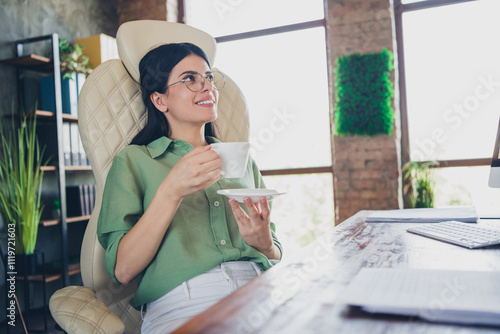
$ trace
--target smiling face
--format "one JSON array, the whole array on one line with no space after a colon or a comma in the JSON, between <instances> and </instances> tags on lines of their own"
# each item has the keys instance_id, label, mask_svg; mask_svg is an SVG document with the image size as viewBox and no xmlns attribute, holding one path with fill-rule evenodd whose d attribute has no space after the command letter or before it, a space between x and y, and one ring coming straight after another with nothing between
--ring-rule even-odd
<instances>
[{"instance_id":1,"label":"smiling face","mask_svg":"<svg viewBox=\"0 0 500 334\"><path fill-rule=\"evenodd\" d=\"M214 121L217 117L217 111L218 93L213 84L205 79L203 88L198 92L191 91L181 80L192 80L194 71L204 76L211 73L211 69L204 59L196 55L192 54L186 57L173 68L167 82L168 87L166 93L162 94L156 92L151 95L151 98L156 107L165 115L170 125L171 133L171 137L175 138L177 133L184 133L202 129L206 123Z\"/></svg>"}]
</instances>

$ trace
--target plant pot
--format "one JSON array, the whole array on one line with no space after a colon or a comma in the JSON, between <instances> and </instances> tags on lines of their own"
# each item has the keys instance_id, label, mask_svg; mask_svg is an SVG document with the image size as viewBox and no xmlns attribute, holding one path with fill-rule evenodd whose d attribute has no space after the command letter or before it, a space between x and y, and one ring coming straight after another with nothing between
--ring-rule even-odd
<instances>
[{"instance_id":1,"label":"plant pot","mask_svg":"<svg viewBox=\"0 0 500 334\"><path fill-rule=\"evenodd\" d=\"M43 256L41 260L39 258L43 251L35 250L35 252L31 254L17 254L15 257L15 266L17 275L32 275L38 273L38 267L43 264Z\"/></svg>"}]
</instances>

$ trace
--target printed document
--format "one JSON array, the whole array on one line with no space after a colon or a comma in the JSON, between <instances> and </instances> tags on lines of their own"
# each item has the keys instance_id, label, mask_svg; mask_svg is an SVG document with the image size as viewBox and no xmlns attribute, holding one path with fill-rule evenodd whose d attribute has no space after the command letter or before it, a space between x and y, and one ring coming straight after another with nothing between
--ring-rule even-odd
<instances>
[{"instance_id":1,"label":"printed document","mask_svg":"<svg viewBox=\"0 0 500 334\"><path fill-rule=\"evenodd\" d=\"M500 326L500 271L467 271L445 270L396 269L388 268L363 268L348 287L342 299L346 304L360 307L365 311L372 313L381 313L412 316L416 316L429 321L438 322Z\"/></svg>"}]
</instances>

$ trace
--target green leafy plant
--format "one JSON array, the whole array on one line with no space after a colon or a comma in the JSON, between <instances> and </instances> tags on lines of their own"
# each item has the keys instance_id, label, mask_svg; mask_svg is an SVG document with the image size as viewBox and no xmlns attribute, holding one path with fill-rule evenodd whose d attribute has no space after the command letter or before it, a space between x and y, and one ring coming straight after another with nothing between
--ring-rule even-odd
<instances>
[{"instance_id":1,"label":"green leafy plant","mask_svg":"<svg viewBox=\"0 0 500 334\"><path fill-rule=\"evenodd\" d=\"M420 162L409 161L402 168L404 184L403 191L405 203L405 207L414 208L432 208L434 205L434 197L433 184L430 173L430 169L438 164L434 161Z\"/></svg>"},{"instance_id":2,"label":"green leafy plant","mask_svg":"<svg viewBox=\"0 0 500 334\"><path fill-rule=\"evenodd\" d=\"M356 54L339 57L336 61L335 75L336 101L334 108L335 134L343 136L352 135L374 135L383 134L390 135L393 129L394 117L394 110L392 104L392 98L395 94L391 77L391 72L394 68L392 52L384 48L380 53Z\"/></svg>"},{"instance_id":3,"label":"green leafy plant","mask_svg":"<svg viewBox=\"0 0 500 334\"><path fill-rule=\"evenodd\" d=\"M66 39L60 38L59 41L59 49L60 53L61 69L62 73L64 73L63 77L64 79L68 78L71 79L73 73L82 73L86 75L91 71L92 65L89 61L89 57L83 54L84 46L69 43Z\"/></svg>"},{"instance_id":4,"label":"green leafy plant","mask_svg":"<svg viewBox=\"0 0 500 334\"><path fill-rule=\"evenodd\" d=\"M40 147L36 132L36 117L23 116L18 127L16 128L13 115L11 127L7 128L0 120L0 213L5 226L15 226L15 246L16 254L30 254L34 252L37 238L39 223L43 209L41 202L40 195L44 173L41 167L47 164L43 159L44 149Z\"/></svg>"}]
</instances>

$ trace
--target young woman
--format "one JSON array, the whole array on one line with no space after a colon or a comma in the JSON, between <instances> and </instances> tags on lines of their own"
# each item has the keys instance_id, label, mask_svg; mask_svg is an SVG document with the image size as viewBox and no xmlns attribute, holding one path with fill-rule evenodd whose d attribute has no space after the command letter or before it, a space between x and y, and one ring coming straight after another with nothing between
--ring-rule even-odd
<instances>
[{"instance_id":1,"label":"young woman","mask_svg":"<svg viewBox=\"0 0 500 334\"><path fill-rule=\"evenodd\" d=\"M106 250L106 267L112 278L119 284L127 284L137 278L138 289L130 305L145 312L142 333L166 333L207 308L276 263L281 258L281 246L274 233L274 224L270 222L270 209L265 196L256 204L246 198L243 208L233 199L228 200L216 193L218 189L247 188L264 188L264 183L255 162L250 158L244 177L235 179L221 178L221 161L208 144L219 141L206 133L217 116L218 92L213 81L223 80L222 74L212 72L206 56L200 48L188 43L161 45L146 54L140 63L142 97L147 109L148 119L145 128L114 159L106 180L98 226L99 241Z\"/></svg>"}]
</instances>

